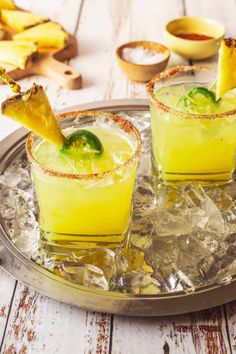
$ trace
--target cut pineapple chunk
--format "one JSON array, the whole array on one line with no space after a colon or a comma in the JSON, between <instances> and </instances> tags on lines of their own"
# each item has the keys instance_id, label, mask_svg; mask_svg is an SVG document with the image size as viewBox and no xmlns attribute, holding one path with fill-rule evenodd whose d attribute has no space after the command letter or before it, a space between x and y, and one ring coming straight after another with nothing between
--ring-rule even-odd
<instances>
[{"instance_id":1,"label":"cut pineapple chunk","mask_svg":"<svg viewBox=\"0 0 236 354\"><path fill-rule=\"evenodd\" d=\"M37 52L37 47L34 43L27 41L16 41L18 42L10 41L0 41L0 62L12 65L18 68L23 69L25 68L27 63L32 56Z\"/></svg>"},{"instance_id":2,"label":"cut pineapple chunk","mask_svg":"<svg viewBox=\"0 0 236 354\"><path fill-rule=\"evenodd\" d=\"M50 19L37 15L33 14L33 13L16 10L2 10L1 13L1 18L2 22L8 26L8 27L17 32L21 32L28 28L32 27L41 23L48 21Z\"/></svg>"},{"instance_id":3,"label":"cut pineapple chunk","mask_svg":"<svg viewBox=\"0 0 236 354\"><path fill-rule=\"evenodd\" d=\"M14 41L15 40L29 40L34 42L37 43L38 47L41 48L64 48L67 41L69 37L68 33L64 31L64 30L60 24L53 22L48 22L36 26L25 31L17 34L13 36Z\"/></svg>"},{"instance_id":4,"label":"cut pineapple chunk","mask_svg":"<svg viewBox=\"0 0 236 354\"><path fill-rule=\"evenodd\" d=\"M0 9L3 9L12 10L16 9L16 7L13 1L9 0L0 0Z\"/></svg>"},{"instance_id":5,"label":"cut pineapple chunk","mask_svg":"<svg viewBox=\"0 0 236 354\"><path fill-rule=\"evenodd\" d=\"M35 84L33 84L33 87L26 92L17 94L6 100L2 104L2 114L11 119L13 119L45 139L58 146L63 146L64 138L60 130L58 122L53 111L51 107L48 99L42 87Z\"/></svg>"},{"instance_id":6,"label":"cut pineapple chunk","mask_svg":"<svg viewBox=\"0 0 236 354\"><path fill-rule=\"evenodd\" d=\"M223 96L222 95L236 86L236 39L228 38L221 41L221 45L219 50L218 67L217 71L216 90L216 100Z\"/></svg>"}]
</instances>

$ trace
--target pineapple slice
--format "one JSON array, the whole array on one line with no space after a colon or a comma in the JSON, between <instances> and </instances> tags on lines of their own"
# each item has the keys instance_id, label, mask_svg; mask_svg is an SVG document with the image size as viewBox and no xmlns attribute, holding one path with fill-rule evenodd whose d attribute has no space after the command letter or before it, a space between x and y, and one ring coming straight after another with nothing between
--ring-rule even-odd
<instances>
[{"instance_id":1,"label":"pineapple slice","mask_svg":"<svg viewBox=\"0 0 236 354\"><path fill-rule=\"evenodd\" d=\"M9 0L0 0L0 9L15 10L16 8L16 7L13 1Z\"/></svg>"},{"instance_id":2,"label":"pineapple slice","mask_svg":"<svg viewBox=\"0 0 236 354\"><path fill-rule=\"evenodd\" d=\"M236 86L236 39L230 38L221 40L221 45L219 50L218 67L217 71L216 88L216 99L218 100L222 95Z\"/></svg>"},{"instance_id":3,"label":"pineapple slice","mask_svg":"<svg viewBox=\"0 0 236 354\"><path fill-rule=\"evenodd\" d=\"M60 24L53 22L48 22L36 26L32 28L28 29L23 32L13 35L13 39L16 40L29 40L34 42L38 44L38 48L64 48L67 41L69 37L68 33L64 31L64 30Z\"/></svg>"},{"instance_id":4,"label":"pineapple slice","mask_svg":"<svg viewBox=\"0 0 236 354\"><path fill-rule=\"evenodd\" d=\"M32 131L43 138L58 146L62 146L64 142L64 137L61 132L59 126L58 122L52 109L49 102L48 98L43 90L42 86L37 85L33 84L32 88L25 92L19 93L6 100L2 104L2 114L9 118L14 120L18 122Z\"/></svg>"},{"instance_id":5,"label":"pineapple slice","mask_svg":"<svg viewBox=\"0 0 236 354\"><path fill-rule=\"evenodd\" d=\"M12 65L18 68L23 69L25 68L29 60L34 56L37 51L37 47L33 42L25 41L16 41L18 42L3 40L5 41L0 41L0 62Z\"/></svg>"},{"instance_id":6,"label":"pineapple slice","mask_svg":"<svg viewBox=\"0 0 236 354\"><path fill-rule=\"evenodd\" d=\"M21 32L28 28L32 27L41 23L47 22L49 19L32 13L18 10L2 10L1 13L1 21L6 25L13 30L17 32Z\"/></svg>"}]
</instances>

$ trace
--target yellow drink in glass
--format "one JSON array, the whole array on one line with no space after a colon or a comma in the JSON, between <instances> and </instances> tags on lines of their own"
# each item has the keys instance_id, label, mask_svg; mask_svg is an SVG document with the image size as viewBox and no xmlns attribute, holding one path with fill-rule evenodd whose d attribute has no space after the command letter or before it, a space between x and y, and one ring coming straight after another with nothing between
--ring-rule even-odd
<instances>
[{"instance_id":1,"label":"yellow drink in glass","mask_svg":"<svg viewBox=\"0 0 236 354\"><path fill-rule=\"evenodd\" d=\"M184 102L184 98L194 87L209 87L209 82L212 82L214 75L207 75L213 73L205 67L182 67L172 68L158 75L147 85L151 103L150 107L151 115L153 156L154 166L163 181L190 181L194 180L206 182L210 182L214 181L219 183L231 180L235 165L236 135L236 90L232 90L226 93L219 102L214 103L210 100L202 95L196 95L192 103L187 107ZM155 84L160 82L160 87Z\"/></svg>"},{"instance_id":2,"label":"yellow drink in glass","mask_svg":"<svg viewBox=\"0 0 236 354\"><path fill-rule=\"evenodd\" d=\"M35 136L30 136L27 143L27 152L32 165L32 171L40 212L40 221L41 237L45 247L52 251L68 248L100 246L104 245L114 247L123 241L129 227L132 196L141 144L139 134L132 124L122 118L108 113L96 112L80 112L67 115L67 118L62 123L63 132L65 136L79 129L85 129L95 134L103 144L103 152L101 156L87 155L82 156L74 151L70 154L64 154L55 146Z\"/></svg>"}]
</instances>

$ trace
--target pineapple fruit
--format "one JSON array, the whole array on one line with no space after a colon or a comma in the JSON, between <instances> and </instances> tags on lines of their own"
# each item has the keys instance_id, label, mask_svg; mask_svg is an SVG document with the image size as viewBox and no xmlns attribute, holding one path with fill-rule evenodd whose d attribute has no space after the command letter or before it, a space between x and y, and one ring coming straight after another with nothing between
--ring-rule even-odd
<instances>
[{"instance_id":1,"label":"pineapple fruit","mask_svg":"<svg viewBox=\"0 0 236 354\"><path fill-rule=\"evenodd\" d=\"M64 142L64 137L61 132L59 126L58 122L53 111L51 107L48 99L42 87L38 85L33 84L32 88L25 92L21 92L13 96L6 100L2 104L2 114L9 118L18 122L22 125L34 132L43 138L58 146L62 146Z\"/></svg>"},{"instance_id":2,"label":"pineapple fruit","mask_svg":"<svg viewBox=\"0 0 236 354\"><path fill-rule=\"evenodd\" d=\"M0 9L13 10L17 9L16 8L16 7L13 1L9 0L0 0Z\"/></svg>"},{"instance_id":3,"label":"pineapple fruit","mask_svg":"<svg viewBox=\"0 0 236 354\"><path fill-rule=\"evenodd\" d=\"M2 10L1 13L1 21L11 29L15 31L16 32L21 32L29 28L48 21L49 19L32 13L18 10Z\"/></svg>"},{"instance_id":4,"label":"pineapple fruit","mask_svg":"<svg viewBox=\"0 0 236 354\"><path fill-rule=\"evenodd\" d=\"M0 62L7 64L9 64L21 69L24 69L29 61L34 56L37 51L37 47L33 42L25 41L17 41L17 42L5 40L4 41L0 41Z\"/></svg>"},{"instance_id":5,"label":"pineapple fruit","mask_svg":"<svg viewBox=\"0 0 236 354\"><path fill-rule=\"evenodd\" d=\"M217 71L216 88L216 99L218 100L222 95L236 86L236 69L235 71L236 65L236 39L226 38L221 41L221 45L219 50L218 67Z\"/></svg>"},{"instance_id":6,"label":"pineapple fruit","mask_svg":"<svg viewBox=\"0 0 236 354\"><path fill-rule=\"evenodd\" d=\"M39 48L64 48L69 37L68 33L64 31L64 30L60 24L53 22L48 22L41 24L28 29L20 33L13 35L13 39L17 41L18 40L28 40L36 43Z\"/></svg>"}]
</instances>

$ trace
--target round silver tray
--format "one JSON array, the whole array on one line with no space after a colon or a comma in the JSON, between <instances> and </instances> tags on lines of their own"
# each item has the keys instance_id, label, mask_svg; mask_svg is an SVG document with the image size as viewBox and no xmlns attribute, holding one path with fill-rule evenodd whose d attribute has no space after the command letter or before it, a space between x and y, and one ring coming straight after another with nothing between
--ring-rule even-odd
<instances>
[{"instance_id":1,"label":"round silver tray","mask_svg":"<svg viewBox=\"0 0 236 354\"><path fill-rule=\"evenodd\" d=\"M193 293L188 293L181 291L155 295L134 295L97 290L74 284L52 274L35 263L22 254L11 241L4 230L4 226L0 224L0 266L16 279L35 290L54 299L67 303L91 310L115 313L120 315L143 316L160 316L177 314L200 310L219 305L236 299L236 274L229 285L211 285L199 288ZM126 100L119 100L103 101L72 107L66 111L94 109L115 112L126 111L144 111L148 110L148 101L139 99ZM21 128L9 136L0 143L0 175L8 165L16 156L19 151L23 149L24 143L27 133L25 129Z\"/></svg>"}]
</instances>

